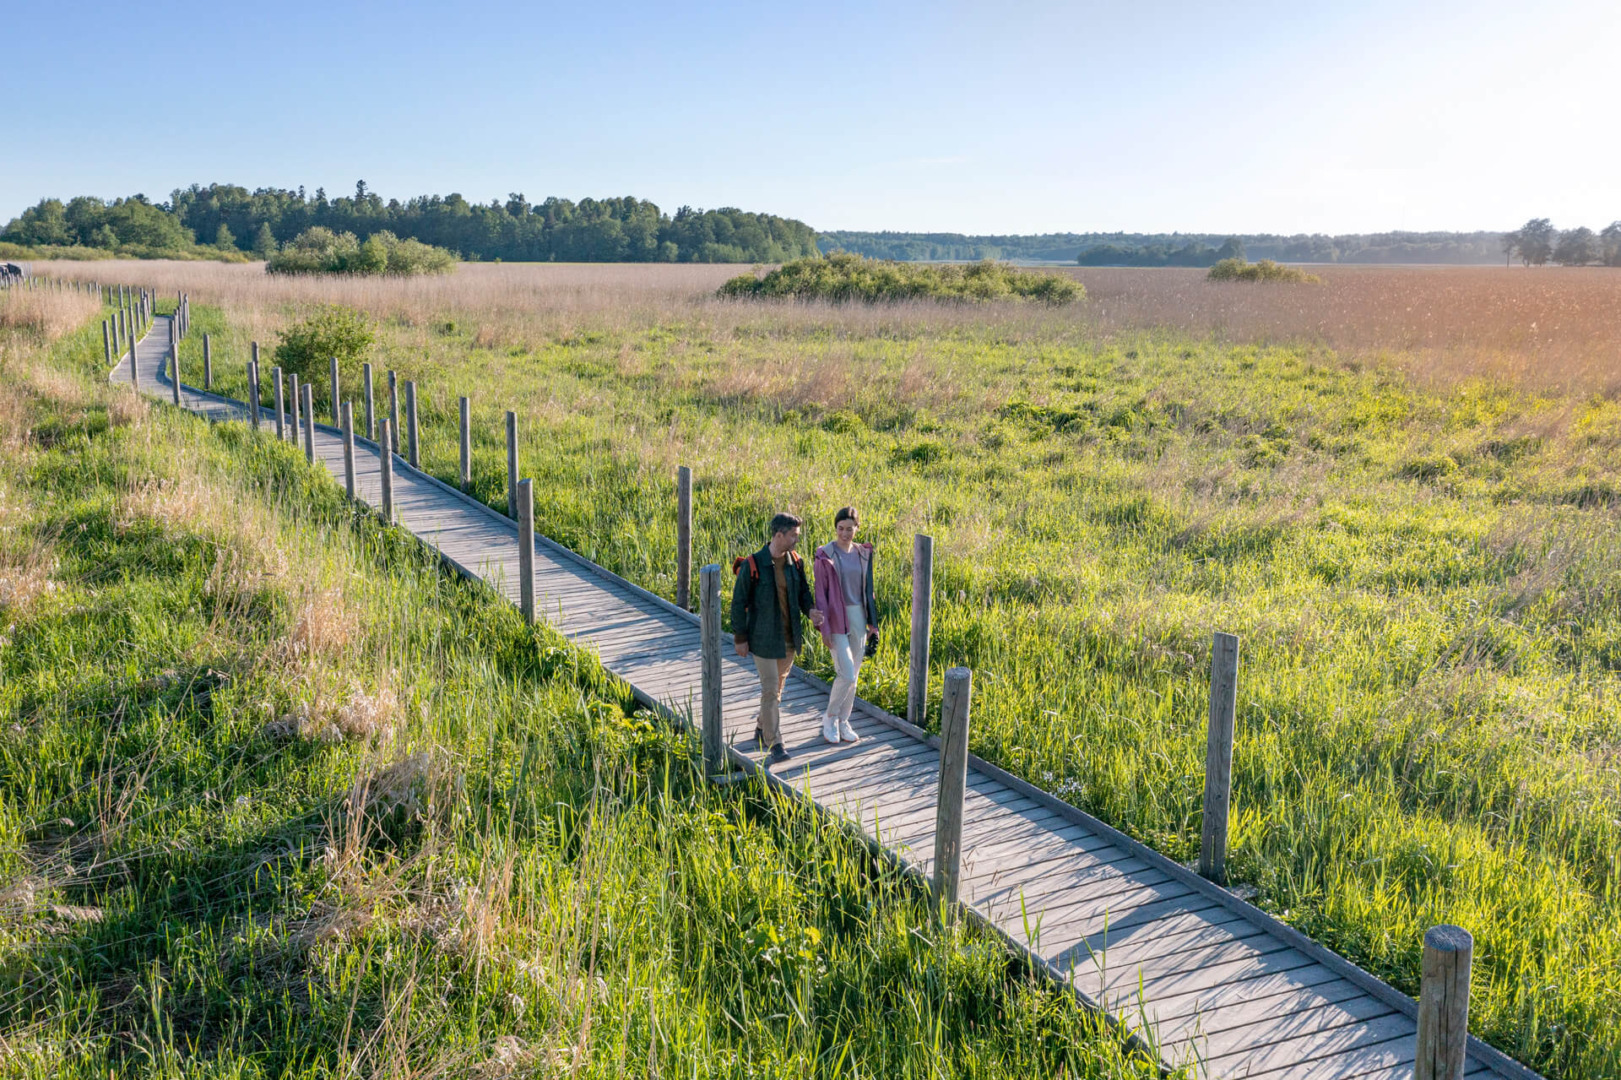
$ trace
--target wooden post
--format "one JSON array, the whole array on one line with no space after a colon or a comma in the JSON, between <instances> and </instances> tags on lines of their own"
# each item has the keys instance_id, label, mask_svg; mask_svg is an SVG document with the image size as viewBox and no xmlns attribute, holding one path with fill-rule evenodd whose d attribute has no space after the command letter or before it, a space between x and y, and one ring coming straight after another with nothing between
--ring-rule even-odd
<instances>
[{"instance_id":1,"label":"wooden post","mask_svg":"<svg viewBox=\"0 0 1621 1080\"><path fill-rule=\"evenodd\" d=\"M690 610L690 579L692 560L692 473L688 466L679 466L677 477L677 534L676 605L684 610Z\"/></svg>"},{"instance_id":2,"label":"wooden post","mask_svg":"<svg viewBox=\"0 0 1621 1080\"><path fill-rule=\"evenodd\" d=\"M518 461L516 415L514 411L506 411L506 441L508 485L508 517L517 520Z\"/></svg>"},{"instance_id":3,"label":"wooden post","mask_svg":"<svg viewBox=\"0 0 1621 1080\"><path fill-rule=\"evenodd\" d=\"M129 354L131 373L131 385L138 390L139 384L137 361L137 341L132 335L129 346Z\"/></svg>"},{"instance_id":4,"label":"wooden post","mask_svg":"<svg viewBox=\"0 0 1621 1080\"><path fill-rule=\"evenodd\" d=\"M275 431L277 440L285 439L284 425L285 421L284 373L278 364L272 368L275 409Z\"/></svg>"},{"instance_id":5,"label":"wooden post","mask_svg":"<svg viewBox=\"0 0 1621 1080\"><path fill-rule=\"evenodd\" d=\"M390 424L388 431L391 442L389 449L393 452L397 453L399 449L398 432L399 424L399 407L397 373L391 369L388 374L389 407L388 414Z\"/></svg>"},{"instance_id":6,"label":"wooden post","mask_svg":"<svg viewBox=\"0 0 1621 1080\"><path fill-rule=\"evenodd\" d=\"M111 367L112 363L112 341L110 329L107 321L103 320L102 325L104 341L104 356L106 365Z\"/></svg>"},{"instance_id":7,"label":"wooden post","mask_svg":"<svg viewBox=\"0 0 1621 1080\"><path fill-rule=\"evenodd\" d=\"M352 501L355 496L355 450L352 408L352 402L344 401L341 410L341 421L346 494Z\"/></svg>"},{"instance_id":8,"label":"wooden post","mask_svg":"<svg viewBox=\"0 0 1621 1080\"><path fill-rule=\"evenodd\" d=\"M910 665L908 691L907 720L915 726L923 727L926 721L932 615L932 537L925 534L916 534L914 540L912 586Z\"/></svg>"},{"instance_id":9,"label":"wooden post","mask_svg":"<svg viewBox=\"0 0 1621 1080\"><path fill-rule=\"evenodd\" d=\"M1465 1072L1468 1029L1468 1014L1473 941L1468 931L1454 925L1438 925L1425 932L1416 1042L1415 1080L1461 1080Z\"/></svg>"},{"instance_id":10,"label":"wooden post","mask_svg":"<svg viewBox=\"0 0 1621 1080\"><path fill-rule=\"evenodd\" d=\"M385 524L392 525L394 521L392 453L390 449L391 423L386 417L380 422L379 455L381 486L381 511Z\"/></svg>"},{"instance_id":11,"label":"wooden post","mask_svg":"<svg viewBox=\"0 0 1621 1080\"><path fill-rule=\"evenodd\" d=\"M257 432L260 426L260 398L259 373L256 361L250 360L246 366L246 376L248 383L250 416L253 430Z\"/></svg>"},{"instance_id":12,"label":"wooden post","mask_svg":"<svg viewBox=\"0 0 1621 1080\"><path fill-rule=\"evenodd\" d=\"M374 387L372 364L364 363L363 368L365 430L366 438L375 441L376 437Z\"/></svg>"},{"instance_id":13,"label":"wooden post","mask_svg":"<svg viewBox=\"0 0 1621 1080\"><path fill-rule=\"evenodd\" d=\"M533 494L532 481L526 477L518 484L518 522L520 606L525 623L533 627L536 621L534 590L534 549Z\"/></svg>"},{"instance_id":14,"label":"wooden post","mask_svg":"<svg viewBox=\"0 0 1621 1080\"><path fill-rule=\"evenodd\" d=\"M286 435L296 446L299 438L300 422L300 379L296 373L292 373L289 378L288 399L288 415L289 429Z\"/></svg>"},{"instance_id":15,"label":"wooden post","mask_svg":"<svg viewBox=\"0 0 1621 1080\"><path fill-rule=\"evenodd\" d=\"M940 919L952 922L959 893L963 807L965 798L971 689L971 671L964 667L953 667L944 676L940 745L940 770L935 841L933 886L934 901Z\"/></svg>"},{"instance_id":16,"label":"wooden post","mask_svg":"<svg viewBox=\"0 0 1621 1080\"><path fill-rule=\"evenodd\" d=\"M204 382L204 390L212 390L211 350L211 335L205 332L203 340Z\"/></svg>"},{"instance_id":17,"label":"wooden post","mask_svg":"<svg viewBox=\"0 0 1621 1080\"><path fill-rule=\"evenodd\" d=\"M726 761L722 728L722 690L723 674L721 650L721 595L720 580L721 568L717 563L703 566L700 572L701 680L701 726L702 752L707 776L725 772Z\"/></svg>"},{"instance_id":18,"label":"wooden post","mask_svg":"<svg viewBox=\"0 0 1621 1080\"><path fill-rule=\"evenodd\" d=\"M405 386L408 433L408 461L413 468L420 468L416 385L414 380L407 380Z\"/></svg>"},{"instance_id":19,"label":"wooden post","mask_svg":"<svg viewBox=\"0 0 1621 1080\"><path fill-rule=\"evenodd\" d=\"M1199 874L1219 884L1224 884L1230 800L1236 704L1236 690L1240 640L1234 635L1218 632L1214 635L1212 661L1202 833Z\"/></svg>"},{"instance_id":20,"label":"wooden post","mask_svg":"<svg viewBox=\"0 0 1621 1080\"><path fill-rule=\"evenodd\" d=\"M178 406L181 402L181 388L180 367L178 355L178 343L172 339L169 345L170 363L170 371L172 387L172 403Z\"/></svg>"},{"instance_id":21,"label":"wooden post","mask_svg":"<svg viewBox=\"0 0 1621 1080\"><path fill-rule=\"evenodd\" d=\"M470 399L465 396L459 397L460 457L459 481L461 490L465 492L470 489L471 473L470 408Z\"/></svg>"},{"instance_id":22,"label":"wooden post","mask_svg":"<svg viewBox=\"0 0 1621 1080\"><path fill-rule=\"evenodd\" d=\"M339 366L337 358L333 356L330 360L330 367L329 371L331 394L331 409L332 421L335 427L340 423L341 408Z\"/></svg>"},{"instance_id":23,"label":"wooden post","mask_svg":"<svg viewBox=\"0 0 1621 1080\"><path fill-rule=\"evenodd\" d=\"M313 386L307 382L302 385L303 429L306 460L310 464L314 464L315 460L313 445L314 420L313 409Z\"/></svg>"}]
</instances>

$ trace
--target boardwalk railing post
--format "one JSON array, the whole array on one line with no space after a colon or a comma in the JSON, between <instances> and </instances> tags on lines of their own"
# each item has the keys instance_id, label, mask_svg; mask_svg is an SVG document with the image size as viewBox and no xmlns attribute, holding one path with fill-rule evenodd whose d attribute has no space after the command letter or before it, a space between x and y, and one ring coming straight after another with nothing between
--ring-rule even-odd
<instances>
[{"instance_id":1,"label":"boardwalk railing post","mask_svg":"<svg viewBox=\"0 0 1621 1080\"><path fill-rule=\"evenodd\" d=\"M516 414L512 411L506 411L506 426L508 517L517 520L517 503L518 463Z\"/></svg>"},{"instance_id":2,"label":"boardwalk railing post","mask_svg":"<svg viewBox=\"0 0 1621 1080\"><path fill-rule=\"evenodd\" d=\"M288 391L288 413L289 429L286 436L297 446L300 428L301 382L297 373L291 373Z\"/></svg>"},{"instance_id":3,"label":"boardwalk railing post","mask_svg":"<svg viewBox=\"0 0 1621 1080\"><path fill-rule=\"evenodd\" d=\"M408 462L414 468L420 468L416 383L413 379L405 382L405 390L408 432Z\"/></svg>"},{"instance_id":4,"label":"boardwalk railing post","mask_svg":"<svg viewBox=\"0 0 1621 1080\"><path fill-rule=\"evenodd\" d=\"M258 432L260 425L260 379L257 360L250 360L246 366L246 375L248 383L250 414L253 431Z\"/></svg>"},{"instance_id":5,"label":"boardwalk railing post","mask_svg":"<svg viewBox=\"0 0 1621 1080\"><path fill-rule=\"evenodd\" d=\"M211 336L206 331L203 338L204 384L204 390L212 390L211 342Z\"/></svg>"},{"instance_id":6,"label":"boardwalk railing post","mask_svg":"<svg viewBox=\"0 0 1621 1080\"><path fill-rule=\"evenodd\" d=\"M707 775L715 776L725 771L726 761L723 742L722 717L721 596L720 580L721 568L717 563L703 566L700 572L701 680L701 709L700 724L703 758Z\"/></svg>"},{"instance_id":7,"label":"boardwalk railing post","mask_svg":"<svg viewBox=\"0 0 1621 1080\"><path fill-rule=\"evenodd\" d=\"M104 343L104 354L106 366L112 366L112 342L110 329L107 321L103 319L102 324Z\"/></svg>"},{"instance_id":8,"label":"boardwalk railing post","mask_svg":"<svg viewBox=\"0 0 1621 1080\"><path fill-rule=\"evenodd\" d=\"M684 610L690 610L690 581L692 561L692 473L688 466L679 466L677 476L677 538L676 605Z\"/></svg>"},{"instance_id":9,"label":"boardwalk railing post","mask_svg":"<svg viewBox=\"0 0 1621 1080\"><path fill-rule=\"evenodd\" d=\"M334 426L340 424L341 410L339 367L337 357L331 357L330 364L331 413Z\"/></svg>"},{"instance_id":10,"label":"boardwalk railing post","mask_svg":"<svg viewBox=\"0 0 1621 1080\"><path fill-rule=\"evenodd\" d=\"M355 496L355 450L352 407L352 402L344 401L341 408L341 421L346 494L352 501Z\"/></svg>"},{"instance_id":11,"label":"boardwalk railing post","mask_svg":"<svg viewBox=\"0 0 1621 1080\"><path fill-rule=\"evenodd\" d=\"M380 424L379 454L381 489L381 513L385 524L392 525L394 521L392 452L389 448L391 432L391 423L386 417Z\"/></svg>"},{"instance_id":12,"label":"boardwalk railing post","mask_svg":"<svg viewBox=\"0 0 1621 1080\"><path fill-rule=\"evenodd\" d=\"M1219 884L1226 882L1226 862L1235 720L1239 641L1235 635L1218 632L1214 635L1211 677L1207 751L1199 874Z\"/></svg>"},{"instance_id":13,"label":"boardwalk railing post","mask_svg":"<svg viewBox=\"0 0 1621 1080\"><path fill-rule=\"evenodd\" d=\"M178 342L172 338L169 346L170 370L172 389L172 403L178 406L181 402L181 387L180 364L178 354Z\"/></svg>"},{"instance_id":14,"label":"boardwalk railing post","mask_svg":"<svg viewBox=\"0 0 1621 1080\"><path fill-rule=\"evenodd\" d=\"M1465 1072L1468 1029L1468 1016L1473 940L1468 931L1454 925L1438 925L1425 932L1417 1024L1414 1080L1461 1080Z\"/></svg>"},{"instance_id":15,"label":"boardwalk railing post","mask_svg":"<svg viewBox=\"0 0 1621 1080\"><path fill-rule=\"evenodd\" d=\"M471 478L470 404L470 398L461 395L458 402L459 410L459 443L460 447L459 478L460 489L464 492L469 491Z\"/></svg>"},{"instance_id":16,"label":"boardwalk railing post","mask_svg":"<svg viewBox=\"0 0 1621 1080\"><path fill-rule=\"evenodd\" d=\"M518 519L520 606L525 624L533 626L536 621L534 586L534 536L533 513L533 487L531 479L525 478L518 484Z\"/></svg>"},{"instance_id":17,"label":"boardwalk railing post","mask_svg":"<svg viewBox=\"0 0 1621 1080\"><path fill-rule=\"evenodd\" d=\"M130 339L129 350L129 355L131 374L131 384L133 388L139 389L139 382L137 360L137 339L133 334Z\"/></svg>"},{"instance_id":18,"label":"boardwalk railing post","mask_svg":"<svg viewBox=\"0 0 1621 1080\"><path fill-rule=\"evenodd\" d=\"M390 441L389 448L393 453L398 453L399 447L399 399L397 373L391 369L388 373L388 392L389 396L388 411L389 426L388 431Z\"/></svg>"},{"instance_id":19,"label":"boardwalk railing post","mask_svg":"<svg viewBox=\"0 0 1621 1080\"><path fill-rule=\"evenodd\" d=\"M284 375L282 368L278 365L273 367L272 371L275 412L275 429L276 437L279 441L285 438L284 428L285 422Z\"/></svg>"},{"instance_id":20,"label":"boardwalk railing post","mask_svg":"<svg viewBox=\"0 0 1621 1080\"><path fill-rule=\"evenodd\" d=\"M923 727L926 721L932 615L932 537L917 533L914 539L912 589L910 661L907 707L907 720L916 727Z\"/></svg>"},{"instance_id":21,"label":"boardwalk railing post","mask_svg":"<svg viewBox=\"0 0 1621 1080\"><path fill-rule=\"evenodd\" d=\"M963 809L965 797L971 689L971 671L964 667L953 667L944 676L940 745L940 767L934 859L933 894L936 909L942 921L953 921L959 890Z\"/></svg>"},{"instance_id":22,"label":"boardwalk railing post","mask_svg":"<svg viewBox=\"0 0 1621 1080\"><path fill-rule=\"evenodd\" d=\"M304 426L303 430L306 460L310 464L314 464L315 458L313 446L313 435L315 422L313 412L313 386L306 382L302 387L302 401Z\"/></svg>"},{"instance_id":23,"label":"boardwalk railing post","mask_svg":"<svg viewBox=\"0 0 1621 1080\"><path fill-rule=\"evenodd\" d=\"M376 441L375 405L373 371L371 363L365 363L363 367L365 434L368 439Z\"/></svg>"}]
</instances>

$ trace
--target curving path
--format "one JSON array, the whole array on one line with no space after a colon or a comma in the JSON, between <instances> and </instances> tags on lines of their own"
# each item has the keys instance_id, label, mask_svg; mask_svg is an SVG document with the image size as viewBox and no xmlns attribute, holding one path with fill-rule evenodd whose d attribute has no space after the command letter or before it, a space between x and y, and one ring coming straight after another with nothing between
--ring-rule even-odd
<instances>
[{"instance_id":1,"label":"curving path","mask_svg":"<svg viewBox=\"0 0 1621 1080\"><path fill-rule=\"evenodd\" d=\"M1052 977L1144 1037L1169 1064L1192 1064L1199 1076L1277 1080L1404 1080L1414 1075L1416 1009L1414 1001L1215 885L1091 817L977 758L969 758L960 894L972 913ZM910 870L931 874L939 754L933 738L859 699L852 721L863 740L857 745L827 746L817 735L827 684L796 669L783 695L783 727L792 760L765 773L772 783L792 790L858 827ZM698 618L543 538L536 538L536 608L572 641L596 649L605 665L649 703L696 714L700 679ZM516 603L518 551L515 523L395 458L393 483L397 519L463 573L482 578ZM753 666L725 650L723 728L728 745L752 738L758 686ZM170 317L157 316L135 352L141 390L167 401L174 390L164 368ZM1537 1080L1535 1073L1472 1038L1465 1077ZM182 385L181 406L216 421L245 421L247 405ZM356 437L357 498L380 504L380 472L376 444ZM342 483L342 439L335 427L315 426L315 457ZM113 381L130 381L128 354L111 371ZM756 770L755 756L732 751L734 762Z\"/></svg>"}]
</instances>

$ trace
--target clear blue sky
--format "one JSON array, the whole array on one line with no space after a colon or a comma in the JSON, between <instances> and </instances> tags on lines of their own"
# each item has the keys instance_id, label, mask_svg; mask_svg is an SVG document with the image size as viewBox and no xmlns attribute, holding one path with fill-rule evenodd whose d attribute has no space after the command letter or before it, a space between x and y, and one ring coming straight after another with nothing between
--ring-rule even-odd
<instances>
[{"instance_id":1,"label":"clear blue sky","mask_svg":"<svg viewBox=\"0 0 1621 1080\"><path fill-rule=\"evenodd\" d=\"M664 207L730 205L798 217L819 228L1016 232L1111 230L1257 232L1510 228L1535 215L1598 228L1621 216L1621 142L1616 133L1621 5L1611 0L1552 0L1540 6L1497 2L1194 3L770 4L573 3L565 5L172 2L152 9L82 0L71 4L6 3L0 22L0 65L9 99L0 110L0 223L45 195L166 195L194 181L352 191L358 178L386 197L457 191L470 199L637 194Z\"/></svg>"}]
</instances>

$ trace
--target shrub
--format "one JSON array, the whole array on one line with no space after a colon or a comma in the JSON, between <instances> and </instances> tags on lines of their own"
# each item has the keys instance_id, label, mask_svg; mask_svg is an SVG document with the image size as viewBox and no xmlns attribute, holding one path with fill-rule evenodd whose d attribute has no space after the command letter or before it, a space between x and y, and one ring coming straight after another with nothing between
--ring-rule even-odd
<instances>
[{"instance_id":1,"label":"shrub","mask_svg":"<svg viewBox=\"0 0 1621 1080\"><path fill-rule=\"evenodd\" d=\"M1222 281L1256 281L1313 284L1321 284L1323 280L1319 276L1266 259L1251 264L1240 258L1227 258L1219 261L1212 266L1207 276L1209 280Z\"/></svg>"},{"instance_id":2,"label":"shrub","mask_svg":"<svg viewBox=\"0 0 1621 1080\"><path fill-rule=\"evenodd\" d=\"M378 231L362 243L352 232L335 233L326 227L314 226L298 235L280 250L271 252L266 260L266 272L271 273L321 273L363 275L409 275L447 272L455 267L456 257L451 252L410 239L401 240L389 231Z\"/></svg>"},{"instance_id":3,"label":"shrub","mask_svg":"<svg viewBox=\"0 0 1621 1080\"><path fill-rule=\"evenodd\" d=\"M1067 276L1021 270L988 260L966 265L929 265L870 259L854 254L836 253L824 258L809 258L792 261L763 276L748 274L733 278L719 289L720 296L813 299L836 301L884 302L921 299L966 301L1000 299L1033 300L1055 306L1084 298L1084 287Z\"/></svg>"},{"instance_id":4,"label":"shrub","mask_svg":"<svg viewBox=\"0 0 1621 1080\"><path fill-rule=\"evenodd\" d=\"M357 362L373 344L374 332L366 316L357 310L335 305L326 305L299 323L282 332L275 353L276 362L287 372L299 374L302 379L327 375L329 358L336 357L342 365Z\"/></svg>"}]
</instances>

